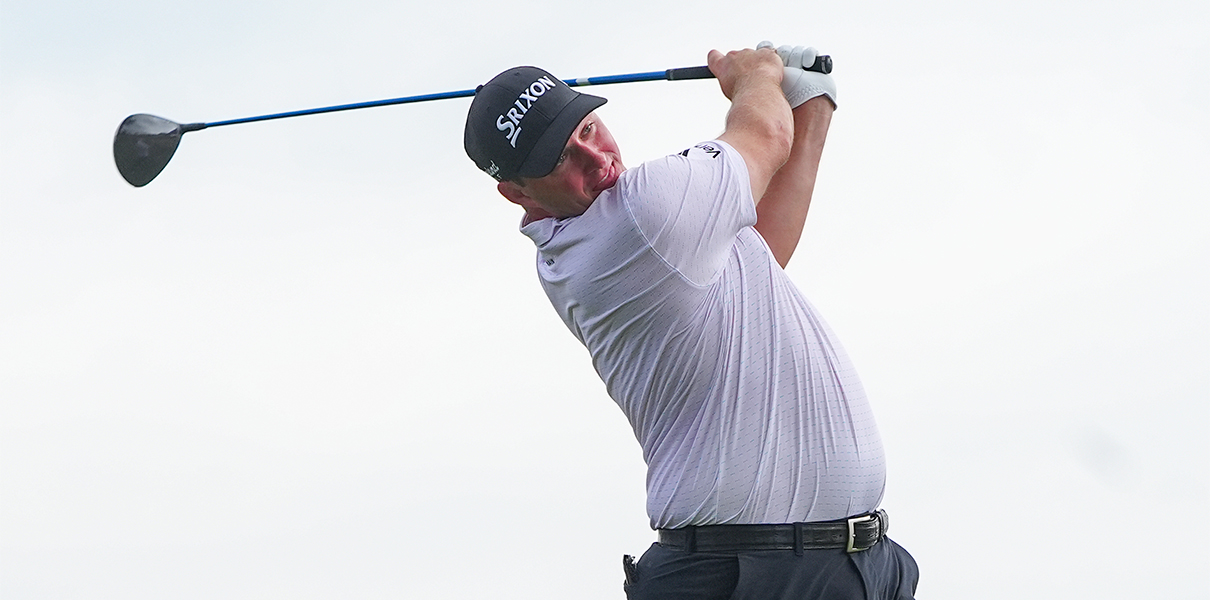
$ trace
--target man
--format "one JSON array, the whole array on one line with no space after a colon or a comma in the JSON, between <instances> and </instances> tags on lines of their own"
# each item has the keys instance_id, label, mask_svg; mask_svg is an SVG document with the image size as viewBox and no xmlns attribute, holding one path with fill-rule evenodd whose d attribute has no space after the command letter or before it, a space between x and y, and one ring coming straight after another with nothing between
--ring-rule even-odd
<instances>
[{"instance_id":1,"label":"man","mask_svg":"<svg viewBox=\"0 0 1210 600\"><path fill-rule=\"evenodd\" d=\"M589 350L596 370L633 427L648 466L648 513L659 538L636 564L625 556L626 592L630 599L912 598L917 578L916 564L909 554L886 537L886 513L878 509L885 480L882 446L860 382L835 337L783 271L801 236L836 95L831 76L803 70L815 60L815 49L762 44L756 49L708 53L708 63L731 105L720 137L629 170L623 166L618 146L595 111L605 99L575 92L545 71L527 66L505 71L478 90L468 115L464 143L471 160L498 181L497 191L526 211L520 230L536 243L540 282L568 328Z\"/></svg>"}]
</instances>

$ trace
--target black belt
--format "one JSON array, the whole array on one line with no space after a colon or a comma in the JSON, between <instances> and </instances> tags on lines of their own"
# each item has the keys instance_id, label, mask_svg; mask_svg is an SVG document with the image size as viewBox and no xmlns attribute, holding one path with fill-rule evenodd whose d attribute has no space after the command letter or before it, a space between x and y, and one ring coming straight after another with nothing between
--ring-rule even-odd
<instances>
[{"instance_id":1,"label":"black belt","mask_svg":"<svg viewBox=\"0 0 1210 600\"><path fill-rule=\"evenodd\" d=\"M804 550L829 549L844 549L850 553L862 551L874 546L886 535L890 523L884 510L877 511L836 521L782 524L692 526L683 528L658 530L658 544L672 550L710 551L794 550L799 555Z\"/></svg>"}]
</instances>

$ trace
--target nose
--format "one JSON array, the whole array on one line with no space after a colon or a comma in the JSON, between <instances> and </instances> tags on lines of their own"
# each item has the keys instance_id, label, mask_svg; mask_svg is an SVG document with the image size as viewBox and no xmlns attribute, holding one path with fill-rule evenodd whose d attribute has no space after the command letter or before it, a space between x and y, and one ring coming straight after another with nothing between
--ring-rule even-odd
<instances>
[{"instance_id":1,"label":"nose","mask_svg":"<svg viewBox=\"0 0 1210 600\"><path fill-rule=\"evenodd\" d=\"M575 155L579 157L580 161L585 167L593 170L607 168L609 159L605 152L590 141L577 141L575 147Z\"/></svg>"}]
</instances>

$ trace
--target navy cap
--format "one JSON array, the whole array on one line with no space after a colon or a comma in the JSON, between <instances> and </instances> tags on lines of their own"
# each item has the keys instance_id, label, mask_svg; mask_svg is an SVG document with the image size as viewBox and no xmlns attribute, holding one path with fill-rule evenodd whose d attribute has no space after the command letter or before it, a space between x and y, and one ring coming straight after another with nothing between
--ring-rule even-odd
<instances>
[{"instance_id":1,"label":"navy cap","mask_svg":"<svg viewBox=\"0 0 1210 600\"><path fill-rule=\"evenodd\" d=\"M577 92L545 70L524 66L509 69L478 88L469 110L464 133L464 149L478 167L499 181L521 177L534 178L542 177L552 172L567 142L585 116L607 102L604 98Z\"/></svg>"}]
</instances>

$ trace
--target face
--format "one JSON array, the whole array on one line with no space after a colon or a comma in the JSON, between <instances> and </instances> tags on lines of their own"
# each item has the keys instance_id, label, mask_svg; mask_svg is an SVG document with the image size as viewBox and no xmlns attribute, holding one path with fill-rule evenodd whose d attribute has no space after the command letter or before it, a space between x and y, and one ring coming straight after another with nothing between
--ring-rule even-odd
<instances>
[{"instance_id":1,"label":"face","mask_svg":"<svg viewBox=\"0 0 1210 600\"><path fill-rule=\"evenodd\" d=\"M583 119L567 143L557 165L551 173L541 178L523 180L522 185L506 181L499 184L500 193L510 200L524 207L529 215L534 218L575 216L584 213L601 192L613 186L621 172L625 170L620 158L620 152L612 136L594 112Z\"/></svg>"}]
</instances>

